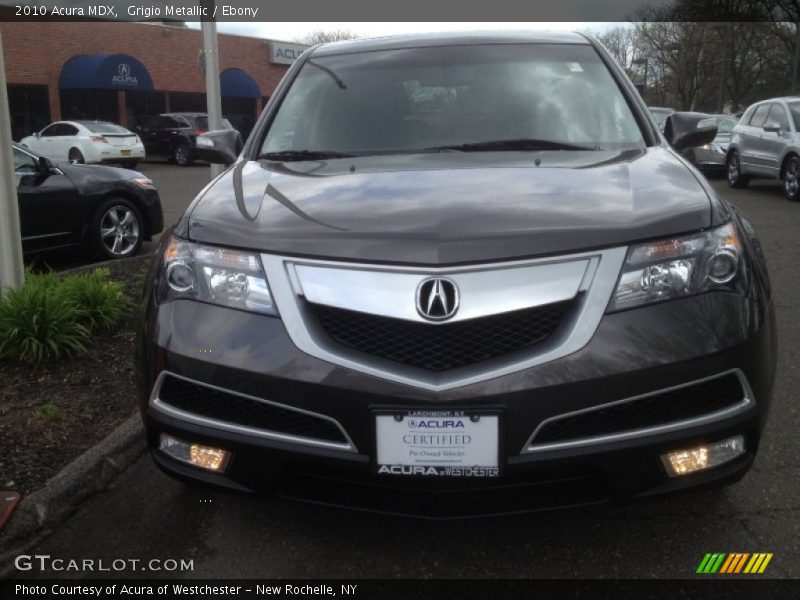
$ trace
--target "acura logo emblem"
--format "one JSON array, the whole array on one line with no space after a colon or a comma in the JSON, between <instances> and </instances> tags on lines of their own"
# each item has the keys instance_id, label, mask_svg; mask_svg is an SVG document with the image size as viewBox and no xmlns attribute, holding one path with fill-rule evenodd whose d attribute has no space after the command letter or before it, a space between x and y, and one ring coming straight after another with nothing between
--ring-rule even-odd
<instances>
[{"instance_id":1,"label":"acura logo emblem","mask_svg":"<svg viewBox=\"0 0 800 600\"><path fill-rule=\"evenodd\" d=\"M459 290L455 283L449 279L438 277L426 279L420 283L417 289L416 300L417 311L423 318L433 321L440 321L448 319L455 315L459 306Z\"/></svg>"},{"instance_id":2,"label":"acura logo emblem","mask_svg":"<svg viewBox=\"0 0 800 600\"><path fill-rule=\"evenodd\" d=\"M118 66L118 74L124 77L130 76L131 72L131 69L129 65L125 63L120 63Z\"/></svg>"}]
</instances>

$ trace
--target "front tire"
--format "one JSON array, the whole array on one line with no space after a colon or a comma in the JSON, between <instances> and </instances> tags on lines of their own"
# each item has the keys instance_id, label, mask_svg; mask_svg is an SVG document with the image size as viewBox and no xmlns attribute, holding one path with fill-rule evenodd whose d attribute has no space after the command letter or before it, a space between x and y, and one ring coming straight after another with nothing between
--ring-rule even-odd
<instances>
[{"instance_id":1,"label":"front tire","mask_svg":"<svg viewBox=\"0 0 800 600\"><path fill-rule=\"evenodd\" d=\"M800 159L796 156L789 157L789 159L784 170L784 194L787 199L795 202L800 201Z\"/></svg>"},{"instance_id":2,"label":"front tire","mask_svg":"<svg viewBox=\"0 0 800 600\"><path fill-rule=\"evenodd\" d=\"M74 147L69 149L68 155L68 159L70 163L75 164L85 164L85 159L81 151L77 148Z\"/></svg>"},{"instance_id":3,"label":"front tire","mask_svg":"<svg viewBox=\"0 0 800 600\"><path fill-rule=\"evenodd\" d=\"M103 202L96 210L89 233L90 247L98 257L106 259L118 259L135 255L141 247L144 231L142 218L138 210L128 199L113 197Z\"/></svg>"},{"instance_id":4,"label":"front tire","mask_svg":"<svg viewBox=\"0 0 800 600\"><path fill-rule=\"evenodd\" d=\"M193 162L193 158L189 147L187 144L181 143L176 146L173 152L173 158L176 163L180 166L185 167L191 166Z\"/></svg>"},{"instance_id":5,"label":"front tire","mask_svg":"<svg viewBox=\"0 0 800 600\"><path fill-rule=\"evenodd\" d=\"M747 187L750 177L741 173L741 168L739 156L736 151L732 151L728 156L726 160L726 170L728 183L730 187L739 189Z\"/></svg>"}]
</instances>

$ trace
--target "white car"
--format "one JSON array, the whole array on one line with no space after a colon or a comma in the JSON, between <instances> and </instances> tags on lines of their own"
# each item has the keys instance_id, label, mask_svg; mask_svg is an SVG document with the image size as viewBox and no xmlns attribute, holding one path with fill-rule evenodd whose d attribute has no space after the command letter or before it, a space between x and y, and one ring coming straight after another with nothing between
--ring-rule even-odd
<instances>
[{"instance_id":1,"label":"white car","mask_svg":"<svg viewBox=\"0 0 800 600\"><path fill-rule=\"evenodd\" d=\"M145 147L138 135L116 124L102 121L75 120L77 121L60 121L52 123L39 132L22 139L20 143L37 153L55 161L68 161L74 163L116 163L128 168L135 168L139 161L145 158Z\"/></svg>"}]
</instances>

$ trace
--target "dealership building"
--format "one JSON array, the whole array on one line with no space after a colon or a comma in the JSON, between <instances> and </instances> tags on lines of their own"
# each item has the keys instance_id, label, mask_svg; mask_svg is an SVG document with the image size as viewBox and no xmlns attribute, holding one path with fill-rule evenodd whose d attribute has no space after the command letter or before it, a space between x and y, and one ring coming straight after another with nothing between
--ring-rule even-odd
<instances>
[{"instance_id":1,"label":"dealership building","mask_svg":"<svg viewBox=\"0 0 800 600\"><path fill-rule=\"evenodd\" d=\"M92 119L113 121L132 128L163 112L206 111L205 84L205 61L201 31L174 24L124 22L22 23L1 22L2 35L13 136L16 140L42 128L50 122L63 119ZM293 60L304 49L302 45L244 36L219 34L219 58L223 113L245 135L249 132L261 110Z\"/></svg>"}]
</instances>

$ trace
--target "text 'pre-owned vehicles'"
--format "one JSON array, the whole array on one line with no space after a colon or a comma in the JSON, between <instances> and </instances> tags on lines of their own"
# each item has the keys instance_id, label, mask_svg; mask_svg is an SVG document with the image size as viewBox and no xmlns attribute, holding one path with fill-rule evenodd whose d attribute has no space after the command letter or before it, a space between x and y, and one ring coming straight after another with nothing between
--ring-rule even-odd
<instances>
[{"instance_id":1,"label":"text 'pre-owned vehicles'","mask_svg":"<svg viewBox=\"0 0 800 600\"><path fill-rule=\"evenodd\" d=\"M24 252L29 253L58 248L81 245L99 257L109 259L129 257L137 252L143 240L148 240L163 229L163 215L159 195L152 181L136 171L97 165L80 165L67 162L54 164L47 158L36 154L26 147L14 143L12 147L19 206L21 234Z\"/></svg>"},{"instance_id":2,"label":"text 'pre-owned vehicles'","mask_svg":"<svg viewBox=\"0 0 800 600\"><path fill-rule=\"evenodd\" d=\"M738 188L747 186L751 178L766 178L782 180L786 198L793 201L800 201L800 97L770 99L749 106L733 131L726 159L728 183L733 187Z\"/></svg>"},{"instance_id":3,"label":"text 'pre-owned vehicles'","mask_svg":"<svg viewBox=\"0 0 800 600\"><path fill-rule=\"evenodd\" d=\"M768 413L775 369L776 337L771 290L758 240L746 218L720 198L679 151L711 142L717 129L684 112L670 115L663 136L626 74L597 42L580 34L501 33L406 36L320 45L304 52L287 73L238 158L230 131L210 132L197 138L200 156L231 166L197 196L162 242L147 281L137 363L148 443L159 467L176 477L243 491L273 492L307 500L368 509L445 518L649 497L694 487L737 481L751 466Z\"/></svg>"},{"instance_id":4,"label":"text 'pre-owned vehicles'","mask_svg":"<svg viewBox=\"0 0 800 600\"><path fill-rule=\"evenodd\" d=\"M196 158L195 145L197 136L208 131L208 116L204 113L187 113L166 113L150 120L140 127L140 132L149 156L155 156L169 159L180 166L191 166ZM233 129L227 119L223 119L223 127Z\"/></svg>"},{"instance_id":5,"label":"text 'pre-owned vehicles'","mask_svg":"<svg viewBox=\"0 0 800 600\"><path fill-rule=\"evenodd\" d=\"M40 132L22 139L20 143L40 155L55 161L68 161L74 163L114 163L133 170L145 156L145 149L138 135L114 123L99 121L77 120L79 121L61 121L50 124Z\"/></svg>"}]
</instances>

